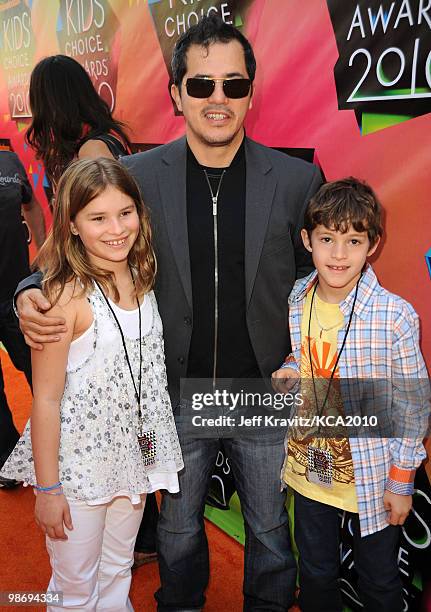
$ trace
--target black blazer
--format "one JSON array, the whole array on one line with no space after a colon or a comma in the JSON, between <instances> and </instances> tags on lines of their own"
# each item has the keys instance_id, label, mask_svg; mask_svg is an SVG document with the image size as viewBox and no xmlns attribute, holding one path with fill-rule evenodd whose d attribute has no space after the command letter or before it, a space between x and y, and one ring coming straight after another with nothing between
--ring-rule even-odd
<instances>
[{"instance_id":1,"label":"black blazer","mask_svg":"<svg viewBox=\"0 0 431 612\"><path fill-rule=\"evenodd\" d=\"M313 165L266 147L246 138L245 144L246 174L245 280L246 284L247 324L251 341L262 375L267 376L278 367L290 350L288 326L288 297L296 279L310 273L312 266L310 254L303 246L300 235L305 207L322 182L319 170ZM186 195L186 139L185 137L160 147L121 159L139 184L145 204L150 209L158 268L156 295L164 328L165 350L169 389L173 405L178 403L180 378L186 376L188 355L193 324L192 291L188 242Z\"/></svg>"}]
</instances>

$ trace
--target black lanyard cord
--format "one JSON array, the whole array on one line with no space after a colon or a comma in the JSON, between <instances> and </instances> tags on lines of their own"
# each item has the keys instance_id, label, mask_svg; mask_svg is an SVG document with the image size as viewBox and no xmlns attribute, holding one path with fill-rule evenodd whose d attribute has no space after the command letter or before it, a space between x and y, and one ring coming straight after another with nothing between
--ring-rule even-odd
<instances>
[{"instance_id":1,"label":"black lanyard cord","mask_svg":"<svg viewBox=\"0 0 431 612\"><path fill-rule=\"evenodd\" d=\"M125 354L126 360L132 381L138 406L138 415L140 420L142 418L141 407L141 394L142 390L141 385L142 375L141 377L142 367L142 336L141 309L137 295L136 298L138 308L139 330L139 367L138 386L137 386L131 365L123 331L119 321L107 297L97 281L95 282L108 307L112 314L120 333ZM132 272L130 270L134 287L136 288Z\"/></svg>"},{"instance_id":2,"label":"black lanyard cord","mask_svg":"<svg viewBox=\"0 0 431 612\"><path fill-rule=\"evenodd\" d=\"M315 383L313 363L311 353L310 331L311 329L311 316L316 290L317 290L318 282L316 282L312 295L308 325L308 346L309 358L312 376L314 397L319 419L322 415L328 399L331 386L341 355L344 349L351 324L357 299L359 284L362 277L362 272L356 284L356 289L348 323L342 344L335 363L331 373L327 390L322 406L319 411L318 401ZM320 423L319 423L317 435L320 431Z\"/></svg>"}]
</instances>

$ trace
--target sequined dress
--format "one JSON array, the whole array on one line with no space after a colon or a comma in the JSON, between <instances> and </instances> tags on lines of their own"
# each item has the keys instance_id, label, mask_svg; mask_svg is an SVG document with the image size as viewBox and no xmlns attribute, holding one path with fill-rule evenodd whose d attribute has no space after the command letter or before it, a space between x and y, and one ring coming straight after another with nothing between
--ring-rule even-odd
<instances>
[{"instance_id":1,"label":"sequined dress","mask_svg":"<svg viewBox=\"0 0 431 612\"><path fill-rule=\"evenodd\" d=\"M59 473L66 497L84 500L90 503L105 503L117 496L124 495L137 504L141 494L155 490L154 482L169 482L171 493L178 490L176 473L184 466L167 388L162 327L154 293L150 292L146 297L151 302L152 320L148 333L142 334L142 396L141 401L142 431L151 441L151 453L144 458L138 443L139 418L136 395L116 322L97 287L88 298L93 312L92 352L79 366L67 368L65 386L60 409ZM1 471L2 476L19 480L32 485L36 483L32 453L29 420L19 441ZM135 379L138 380L139 362L139 340L124 337Z\"/></svg>"}]
</instances>

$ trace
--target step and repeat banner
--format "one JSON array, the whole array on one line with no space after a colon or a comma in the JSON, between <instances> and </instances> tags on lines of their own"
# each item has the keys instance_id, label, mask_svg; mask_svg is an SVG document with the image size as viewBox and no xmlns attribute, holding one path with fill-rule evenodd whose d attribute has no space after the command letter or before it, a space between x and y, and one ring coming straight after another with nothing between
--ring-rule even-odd
<instances>
[{"instance_id":1,"label":"step and repeat banner","mask_svg":"<svg viewBox=\"0 0 431 612\"><path fill-rule=\"evenodd\" d=\"M314 161L328 180L353 175L369 181L385 206L385 240L373 264L384 286L410 301L421 317L422 347L427 363L431 366L431 146L431 0L225 0L0 0L0 147L13 149L20 157L49 220L44 169L24 140L31 112L27 93L32 66L45 56L62 52L83 64L100 95L108 102L116 117L128 124L135 150L142 150L175 138L184 133L183 119L175 110L169 95L171 51L178 36L203 16L213 11L243 30L254 46L258 64L253 107L246 121L247 135L265 144ZM405 588L406 609L415 610L431 569L431 494L429 465L424 465L418 473L413 511L403 531L403 540L399 553L399 566ZM240 511L230 473L229 461L221 449L211 491L212 505L207 514L234 537L242 538ZM349 522L341 520L343 584L347 605L359 610Z\"/></svg>"}]
</instances>

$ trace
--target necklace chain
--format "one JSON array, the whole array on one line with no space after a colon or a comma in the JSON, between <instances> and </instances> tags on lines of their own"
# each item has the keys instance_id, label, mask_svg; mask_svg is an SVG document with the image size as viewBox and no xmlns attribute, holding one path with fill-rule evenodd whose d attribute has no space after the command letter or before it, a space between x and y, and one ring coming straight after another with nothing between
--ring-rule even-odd
<instances>
[{"instance_id":1,"label":"necklace chain","mask_svg":"<svg viewBox=\"0 0 431 612\"><path fill-rule=\"evenodd\" d=\"M331 330L336 328L340 323L338 322L328 327L324 327L320 322L318 316L316 300L313 300L313 313L316 321L321 331L320 333L320 337L322 336L322 332L327 332Z\"/></svg>"},{"instance_id":2,"label":"necklace chain","mask_svg":"<svg viewBox=\"0 0 431 612\"><path fill-rule=\"evenodd\" d=\"M213 209L213 216L217 216L217 209L218 197L220 192L221 186L226 169L224 169L219 177L219 181L215 195L210 181L209 175L206 169L203 169L210 192L212 201Z\"/></svg>"}]
</instances>

